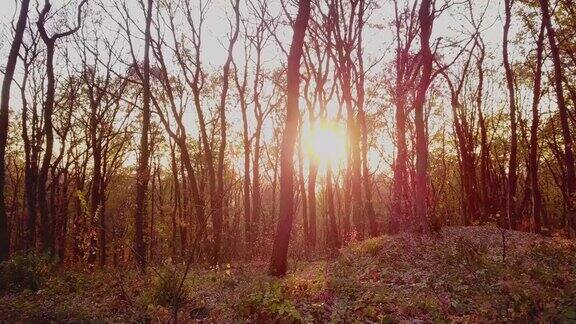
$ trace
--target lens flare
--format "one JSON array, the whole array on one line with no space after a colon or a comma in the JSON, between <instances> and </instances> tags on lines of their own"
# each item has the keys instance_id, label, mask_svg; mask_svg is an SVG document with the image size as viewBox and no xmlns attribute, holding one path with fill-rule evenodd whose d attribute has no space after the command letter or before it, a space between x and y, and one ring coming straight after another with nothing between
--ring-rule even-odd
<instances>
[{"instance_id":1,"label":"lens flare","mask_svg":"<svg viewBox=\"0 0 576 324\"><path fill-rule=\"evenodd\" d=\"M326 121L318 122L311 126L306 124L302 130L301 139L301 143L304 150L304 155L308 162L314 161L321 167L325 167L329 165L334 168L339 168L343 166L346 158L346 154L347 150L346 145L346 130L344 126L334 122Z\"/></svg>"}]
</instances>

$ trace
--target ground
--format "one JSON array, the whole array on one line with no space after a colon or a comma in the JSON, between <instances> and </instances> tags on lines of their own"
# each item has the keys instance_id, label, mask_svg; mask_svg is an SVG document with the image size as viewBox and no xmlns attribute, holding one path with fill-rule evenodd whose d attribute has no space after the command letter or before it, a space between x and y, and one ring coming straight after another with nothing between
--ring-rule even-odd
<instances>
[{"instance_id":1,"label":"ground","mask_svg":"<svg viewBox=\"0 0 576 324\"><path fill-rule=\"evenodd\" d=\"M290 263L291 272L283 280L265 276L265 263L237 263L204 270L195 269L185 283L186 291L178 317L179 322L376 322L380 323L395 322L576 322L576 242L557 237L546 238L526 233L508 231L487 227L451 227L432 237L423 237L410 234L380 237L353 244L343 250L333 260L311 261L294 261ZM37 291L26 290L3 292L0 296L0 322L169 322L171 315L169 292L179 280L170 279L167 270L155 269L144 276L132 271L98 271L91 273L71 271L50 274Z\"/></svg>"}]
</instances>

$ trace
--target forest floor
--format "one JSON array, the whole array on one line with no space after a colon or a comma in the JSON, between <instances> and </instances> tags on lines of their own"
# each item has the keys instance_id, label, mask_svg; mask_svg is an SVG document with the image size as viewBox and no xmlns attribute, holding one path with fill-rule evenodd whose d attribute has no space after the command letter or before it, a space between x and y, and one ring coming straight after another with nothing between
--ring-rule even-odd
<instances>
[{"instance_id":1,"label":"forest floor","mask_svg":"<svg viewBox=\"0 0 576 324\"><path fill-rule=\"evenodd\" d=\"M430 238L407 234L380 237L359 242L341 250L336 259L320 261L293 261L289 263L290 273L281 280L265 275L266 263L240 263L212 269L194 270L186 282L187 292L179 317L179 322L383 322L576 322L576 242L557 237L547 238L527 233L507 231L503 235L499 229L487 227L452 227L443 229L440 235ZM98 271L91 273L69 271L50 275L37 291L4 292L0 294L0 322L169 322L171 308L162 306L162 291L153 271L145 277L133 271L113 272ZM503 236L507 251L503 255Z\"/></svg>"}]
</instances>

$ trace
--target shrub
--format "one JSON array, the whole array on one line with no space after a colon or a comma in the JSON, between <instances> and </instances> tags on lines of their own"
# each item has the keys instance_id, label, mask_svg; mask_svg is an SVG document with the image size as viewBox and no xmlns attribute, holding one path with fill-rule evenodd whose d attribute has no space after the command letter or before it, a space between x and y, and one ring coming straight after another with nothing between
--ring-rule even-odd
<instances>
[{"instance_id":1,"label":"shrub","mask_svg":"<svg viewBox=\"0 0 576 324\"><path fill-rule=\"evenodd\" d=\"M267 321L278 322L276 321L294 323L302 321L302 316L291 301L284 294L281 284L277 282L278 283L267 284L263 287L249 295L247 299L241 302L239 311L243 316L255 318L257 322L269 322Z\"/></svg>"},{"instance_id":2,"label":"shrub","mask_svg":"<svg viewBox=\"0 0 576 324\"><path fill-rule=\"evenodd\" d=\"M151 290L151 297L154 304L166 307L180 308L186 300L189 294L189 290L185 283L180 287L182 279L183 273L172 267L166 267L159 270L152 283Z\"/></svg>"},{"instance_id":3,"label":"shrub","mask_svg":"<svg viewBox=\"0 0 576 324\"><path fill-rule=\"evenodd\" d=\"M377 256L382 250L384 242L381 238L370 238L360 243L355 247L354 248L355 251L360 253L363 254L367 254L373 257Z\"/></svg>"},{"instance_id":4,"label":"shrub","mask_svg":"<svg viewBox=\"0 0 576 324\"><path fill-rule=\"evenodd\" d=\"M48 258L31 253L15 254L10 260L0 263L0 291L18 291L26 289L34 291L38 291L47 274L51 265Z\"/></svg>"}]
</instances>

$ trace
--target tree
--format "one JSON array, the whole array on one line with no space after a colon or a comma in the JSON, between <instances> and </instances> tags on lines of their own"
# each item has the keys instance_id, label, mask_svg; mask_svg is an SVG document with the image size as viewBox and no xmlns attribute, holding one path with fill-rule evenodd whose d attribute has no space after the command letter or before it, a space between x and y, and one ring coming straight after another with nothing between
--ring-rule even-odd
<instances>
[{"instance_id":1,"label":"tree","mask_svg":"<svg viewBox=\"0 0 576 324\"><path fill-rule=\"evenodd\" d=\"M23 66L22 78L19 85L22 104L22 109L21 124L25 166L24 167L25 179L24 190L26 210L27 217L25 235L25 249L35 249L36 237L37 203L39 159L41 148L42 135L41 126L38 110L40 93L43 89L39 74L43 73L39 69L38 54L39 37L38 33L30 32L31 39L30 44L22 43L23 50L20 56Z\"/></svg>"},{"instance_id":2,"label":"tree","mask_svg":"<svg viewBox=\"0 0 576 324\"><path fill-rule=\"evenodd\" d=\"M415 230L425 232L429 231L427 206L428 190L428 150L427 125L424 116L424 106L428 89L432 80L432 70L433 56L430 46L430 40L435 14L432 9L432 2L429 0L423 0L420 5L418 16L420 31L420 54L421 66L420 77L416 91L416 96L414 100L414 106L415 114L414 121L416 133L416 156L415 205L415 212L416 222Z\"/></svg>"},{"instance_id":3,"label":"tree","mask_svg":"<svg viewBox=\"0 0 576 324\"><path fill-rule=\"evenodd\" d=\"M304 39L310 15L311 0L299 0L298 5L298 13L293 26L293 35L290 50L288 57L287 72L287 90L286 117L284 125L284 132L281 146L280 169L280 213L272 253L269 269L269 274L275 276L281 277L286 274L287 266L287 255L294 214L294 168L293 164L295 143L296 143L299 117L299 90L300 78L299 74L300 66L300 61L302 56Z\"/></svg>"},{"instance_id":4,"label":"tree","mask_svg":"<svg viewBox=\"0 0 576 324\"><path fill-rule=\"evenodd\" d=\"M7 60L6 70L4 76L0 101L0 261L4 261L8 258L10 251L10 240L6 207L5 196L6 176L5 172L6 166L5 156L8 133L10 91L18 58L18 53L22 42L27 21L28 12L30 0L23 0L20 6L20 10L18 20L16 24L14 38L11 45Z\"/></svg>"},{"instance_id":5,"label":"tree","mask_svg":"<svg viewBox=\"0 0 576 324\"><path fill-rule=\"evenodd\" d=\"M393 182L390 224L390 231L395 232L401 229L412 215L412 208L409 195L408 151L406 138L407 132L407 100L409 91L415 85L417 70L417 57L411 53L412 46L418 35L418 28L415 2L413 7L399 8L398 1L394 1L395 14L393 22L396 31L395 38L396 42L395 47L394 70L395 74L392 86L392 96L395 107L395 136L396 154L393 166Z\"/></svg>"},{"instance_id":6,"label":"tree","mask_svg":"<svg viewBox=\"0 0 576 324\"><path fill-rule=\"evenodd\" d=\"M542 21L546 27L547 35L554 67L554 86L560 118L562 139L564 143L564 160L566 171L565 180L568 211L568 220L567 225L573 236L576 235L576 173L573 146L574 146L569 124L569 115L564 95L562 63L560 57L560 53L557 42L555 30L552 24L548 0L539 0L542 16Z\"/></svg>"},{"instance_id":7,"label":"tree","mask_svg":"<svg viewBox=\"0 0 576 324\"><path fill-rule=\"evenodd\" d=\"M363 51L364 45L362 40L362 36L366 19L365 15L366 7L365 0L359 0L358 20L357 29L357 55L358 65L355 70L356 76L356 90L357 94L356 103L358 114L361 138L362 179L364 191L364 211L368 220L368 227L370 236L376 236L378 232L375 217L376 217L372 199L372 184L368 158L369 143L368 132L368 128L366 119L365 102L366 97L365 90L365 81L366 71L364 67Z\"/></svg>"},{"instance_id":8,"label":"tree","mask_svg":"<svg viewBox=\"0 0 576 324\"><path fill-rule=\"evenodd\" d=\"M219 108L220 132L221 136L218 154L217 187L216 193L217 197L217 205L213 211L214 243L212 259L213 257L213 262L218 263L220 256L220 247L221 243L222 227L224 191L225 152L226 148L226 102L229 85L229 76L233 58L233 50L239 34L240 28L240 8L239 0L236 0L232 2L235 20L233 29L227 50L228 55L223 67L222 86Z\"/></svg>"},{"instance_id":9,"label":"tree","mask_svg":"<svg viewBox=\"0 0 576 324\"><path fill-rule=\"evenodd\" d=\"M120 138L123 133L114 126L117 119L121 120L119 98L124 96L126 92L128 81L122 78L113 76L114 53L112 44L106 44L106 51L100 51L101 40L98 34L94 33L94 44L91 43L82 30L82 37L77 41L82 63L81 78L88 102L87 117L87 131L89 135L86 142L91 151L92 159L92 176L90 188L90 224L92 228L98 228L98 238L93 238L93 250L97 246L100 265L104 267L107 257L107 239L106 196L110 175L106 171L114 170L108 165L118 157L110 152L114 148L110 145L113 140ZM96 255L94 252L88 259L90 263L95 261Z\"/></svg>"},{"instance_id":10,"label":"tree","mask_svg":"<svg viewBox=\"0 0 576 324\"><path fill-rule=\"evenodd\" d=\"M308 123L310 128L320 127L328 122L328 106L333 97L338 84L337 71L331 66L334 59L333 28L331 28L333 19L330 11L326 14L321 12L320 8L316 7L318 14L310 19L309 36L309 41L304 44L304 63L307 73L305 74L304 97L306 104L308 116ZM308 218L308 229L305 233L310 250L315 249L318 235L317 203L316 188L318 176L319 162L315 157L309 160L307 188ZM327 168L325 177L326 183L325 195L326 211L329 212L334 190L329 190L329 168ZM327 239L329 245L338 239L337 233L328 228ZM336 216L334 213L334 222Z\"/></svg>"},{"instance_id":11,"label":"tree","mask_svg":"<svg viewBox=\"0 0 576 324\"><path fill-rule=\"evenodd\" d=\"M200 231L204 230L203 225L205 221L205 203L200 191L198 178L196 169L193 164L193 153L189 146L187 130L183 121L185 88L181 86L184 82L179 78L169 75L163 49L166 45L161 33L161 27L159 24L156 28L157 37L154 41L153 52L159 65L158 73L154 75L160 83L165 96L160 96L165 98L169 108L165 113L163 107L165 104L158 99L152 98L160 120L169 136L174 141L180 152L180 160L182 172L182 187L183 197L180 197L180 187L178 183L178 170L175 164L175 155L172 156L174 181L174 193L181 224L189 224L188 220L184 219L184 215L188 212L188 202L191 201L197 224L196 236L198 236ZM187 233L189 226L180 225L182 256L187 251ZM174 28L174 13L175 9L170 2L165 6L168 12L170 28ZM176 130L171 129L170 115L176 124Z\"/></svg>"},{"instance_id":12,"label":"tree","mask_svg":"<svg viewBox=\"0 0 576 324\"><path fill-rule=\"evenodd\" d=\"M534 231L539 234L541 230L542 198L539 183L539 163L538 140L538 131L540 118L539 105L541 94L541 83L543 56L545 25L541 23L541 26L536 45L536 64L534 69L533 88L533 98L531 110L532 114L532 121L530 129L530 143L529 164L530 186L532 201L532 215L534 223Z\"/></svg>"},{"instance_id":13,"label":"tree","mask_svg":"<svg viewBox=\"0 0 576 324\"><path fill-rule=\"evenodd\" d=\"M448 66L442 67L439 71L443 76L447 82L450 93L450 103L452 110L453 124L455 139L458 154L462 195L461 201L464 224L469 225L479 218L478 212L480 209L477 202L476 159L475 120L475 110L468 111L466 102L462 102L463 91L470 74L469 72L476 43L469 51L463 64L462 69L452 74L456 76L455 81L446 70Z\"/></svg>"},{"instance_id":14,"label":"tree","mask_svg":"<svg viewBox=\"0 0 576 324\"><path fill-rule=\"evenodd\" d=\"M329 7L334 37L335 60L340 84L342 99L346 108L348 141L349 151L348 170L350 186L350 212L356 236L361 240L364 236L365 225L364 214L364 207L362 203L362 165L360 144L361 140L361 133L359 120L360 113L359 108L355 106L353 95L353 74L354 64L353 59L354 47L361 37L363 22L362 14L363 8L363 1L351 1L349 11L345 10L344 2L340 0L331 0ZM360 95L357 88L356 96Z\"/></svg>"},{"instance_id":15,"label":"tree","mask_svg":"<svg viewBox=\"0 0 576 324\"><path fill-rule=\"evenodd\" d=\"M243 183L243 205L244 227L245 240L248 244L253 239L252 235L251 212L251 197L250 193L251 179L250 173L251 143L248 126L248 116L247 89L248 69L249 55L247 55L243 69L242 78L239 77L239 71L238 67L234 62L234 78L237 90L242 119L242 130L243 158L243 170L244 174ZM249 48L245 43L244 50L246 53L250 53Z\"/></svg>"},{"instance_id":16,"label":"tree","mask_svg":"<svg viewBox=\"0 0 576 324\"><path fill-rule=\"evenodd\" d=\"M147 192L150 173L149 158L149 134L151 114L150 107L151 96L150 75L150 52L151 34L152 12L153 0L147 0L146 10L144 44L143 73L142 83L143 91L142 121L138 165L138 169L136 177L136 191L135 228L135 257L142 272L146 267L146 246L144 240L145 219L147 211Z\"/></svg>"},{"instance_id":17,"label":"tree","mask_svg":"<svg viewBox=\"0 0 576 324\"><path fill-rule=\"evenodd\" d=\"M476 56L477 83L475 97L475 103L478 114L478 126L480 130L480 171L479 175L480 199L480 203L481 223L486 222L488 218L488 215L492 208L493 204L491 192L490 151L488 140L488 132L486 122L486 117L484 111L484 98L485 68L484 64L486 57L486 47L480 33L477 33L474 39L474 44L478 49ZM479 26L475 19L471 19L476 30ZM472 12L472 3L469 2L470 11Z\"/></svg>"},{"instance_id":18,"label":"tree","mask_svg":"<svg viewBox=\"0 0 576 324\"><path fill-rule=\"evenodd\" d=\"M511 134L510 141L510 154L508 166L508 174L506 208L506 212L510 228L516 228L516 213L515 215L516 201L517 173L517 153L518 149L517 128L517 117L516 96L514 82L514 73L511 66L508 49L509 41L509 31L511 23L513 0L504 0L505 12L505 16L503 38L503 45L502 47L507 89L508 89L509 105L510 130Z\"/></svg>"},{"instance_id":19,"label":"tree","mask_svg":"<svg viewBox=\"0 0 576 324\"><path fill-rule=\"evenodd\" d=\"M67 37L75 33L80 29L82 20L82 8L88 0L83 0L79 3L77 11L77 22L75 27L66 31L54 34L49 36L46 29L46 21L52 6L49 0L45 0L43 8L39 14L39 18L36 24L47 51L46 58L46 68L47 80L45 98L43 109L43 132L45 136L46 145L39 173L38 189L38 195L41 226L41 241L43 250L52 253L54 248L53 215L50 214L47 197L47 183L52 157L54 140L52 119L54 108L56 88L56 81L54 69L54 59L56 43L59 39Z\"/></svg>"}]
</instances>

